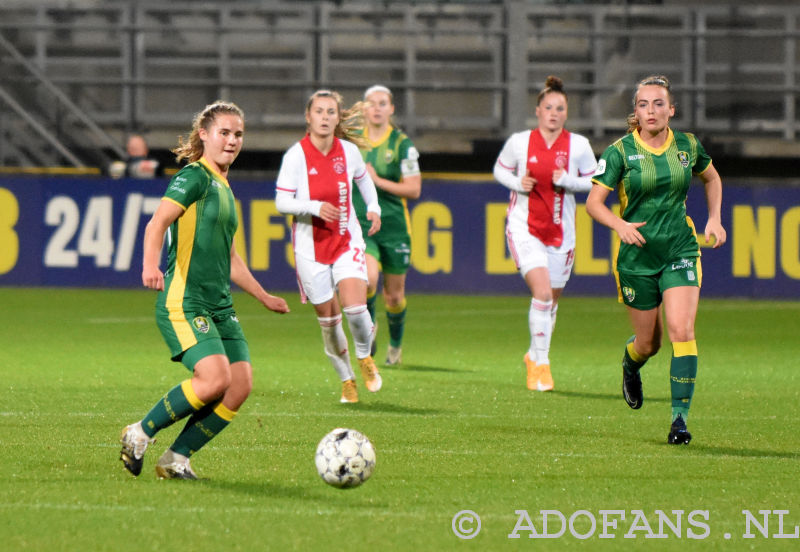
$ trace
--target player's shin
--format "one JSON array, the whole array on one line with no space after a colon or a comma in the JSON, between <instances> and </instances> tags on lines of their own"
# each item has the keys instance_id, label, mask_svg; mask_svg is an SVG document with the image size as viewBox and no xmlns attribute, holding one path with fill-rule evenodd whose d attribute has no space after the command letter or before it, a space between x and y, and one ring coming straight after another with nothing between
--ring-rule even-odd
<instances>
[{"instance_id":1,"label":"player's shin","mask_svg":"<svg viewBox=\"0 0 800 552\"><path fill-rule=\"evenodd\" d=\"M673 342L673 354L670 366L670 374L672 405L672 416L673 420L680 414L685 421L687 419L692 397L694 390L697 371L697 351L696 340L685 342Z\"/></svg>"},{"instance_id":2,"label":"player's shin","mask_svg":"<svg viewBox=\"0 0 800 552\"><path fill-rule=\"evenodd\" d=\"M363 359L370 356L370 352L373 328L373 323L365 304L351 305L342 309L347 318L355 346L357 359Z\"/></svg>"},{"instance_id":3,"label":"player's shin","mask_svg":"<svg viewBox=\"0 0 800 552\"><path fill-rule=\"evenodd\" d=\"M196 395L190 380L186 380L169 391L155 404L142 421L142 427L145 433L151 437L160 430L169 426L188 415L202 408L205 404Z\"/></svg>"},{"instance_id":4,"label":"player's shin","mask_svg":"<svg viewBox=\"0 0 800 552\"><path fill-rule=\"evenodd\" d=\"M350 364L347 339L342 326L342 316L338 315L334 317L319 317L318 319L322 332L325 353L329 358L341 381L353 380L355 375Z\"/></svg>"}]
</instances>

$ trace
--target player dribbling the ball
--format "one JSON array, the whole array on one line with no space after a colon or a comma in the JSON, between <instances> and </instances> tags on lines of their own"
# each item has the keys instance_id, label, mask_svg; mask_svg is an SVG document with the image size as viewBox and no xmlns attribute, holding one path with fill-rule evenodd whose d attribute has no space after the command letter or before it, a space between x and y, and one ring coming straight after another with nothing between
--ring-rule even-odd
<instances>
[{"instance_id":1,"label":"player dribbling the ball","mask_svg":"<svg viewBox=\"0 0 800 552\"><path fill-rule=\"evenodd\" d=\"M156 303L156 320L174 361L183 363L193 375L168 391L140 421L129 425L123 430L121 459L125 468L135 477L141 473L145 451L157 432L188 416L189 420L175 441L158 460L156 471L161 479L197 479L188 459L226 427L233 419L251 391L252 373L248 345L233 307L230 285L231 280L273 312L290 312L286 300L270 294L259 284L235 249L233 239L238 223L235 200L227 178L230 166L241 150L244 133L244 114L235 104L218 101L196 115L189 139L174 150L178 160L188 159L189 163L173 177L159 206L145 230L142 280L145 287L159 291ZM168 230L168 258L166 271L162 274L159 265L162 243Z\"/></svg>"}]
</instances>

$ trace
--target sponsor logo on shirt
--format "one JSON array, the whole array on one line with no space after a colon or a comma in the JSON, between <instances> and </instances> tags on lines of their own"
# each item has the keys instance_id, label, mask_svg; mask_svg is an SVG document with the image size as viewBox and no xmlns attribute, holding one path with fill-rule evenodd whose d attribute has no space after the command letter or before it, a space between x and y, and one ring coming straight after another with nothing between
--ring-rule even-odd
<instances>
[{"instance_id":1,"label":"sponsor logo on shirt","mask_svg":"<svg viewBox=\"0 0 800 552\"><path fill-rule=\"evenodd\" d=\"M317 175L318 173L318 172L315 167L312 167L309 171L308 175Z\"/></svg>"},{"instance_id":2,"label":"sponsor logo on shirt","mask_svg":"<svg viewBox=\"0 0 800 552\"><path fill-rule=\"evenodd\" d=\"M554 196L553 224L560 225L561 221L562 201L561 194L557 193Z\"/></svg>"},{"instance_id":3,"label":"sponsor logo on shirt","mask_svg":"<svg viewBox=\"0 0 800 552\"><path fill-rule=\"evenodd\" d=\"M340 235L344 235L347 231L348 222L347 218L348 210L348 187L346 182L338 181L339 201L339 208L340 212L338 226Z\"/></svg>"},{"instance_id":4,"label":"sponsor logo on shirt","mask_svg":"<svg viewBox=\"0 0 800 552\"><path fill-rule=\"evenodd\" d=\"M184 194L186 194L186 189L182 185L187 181L185 177L180 176L176 176L173 180L169 188L170 190L174 190Z\"/></svg>"},{"instance_id":5,"label":"sponsor logo on shirt","mask_svg":"<svg viewBox=\"0 0 800 552\"><path fill-rule=\"evenodd\" d=\"M535 156L531 156L528 161L530 163L538 163L538 160L536 156L534 155Z\"/></svg>"},{"instance_id":6,"label":"sponsor logo on shirt","mask_svg":"<svg viewBox=\"0 0 800 552\"><path fill-rule=\"evenodd\" d=\"M672 270L680 270L694 267L694 262L689 259L681 259L678 263L674 263L670 266Z\"/></svg>"},{"instance_id":7,"label":"sponsor logo on shirt","mask_svg":"<svg viewBox=\"0 0 800 552\"><path fill-rule=\"evenodd\" d=\"M629 161L640 160L642 160L646 157L642 154L636 154L632 155L629 155L628 158Z\"/></svg>"}]
</instances>

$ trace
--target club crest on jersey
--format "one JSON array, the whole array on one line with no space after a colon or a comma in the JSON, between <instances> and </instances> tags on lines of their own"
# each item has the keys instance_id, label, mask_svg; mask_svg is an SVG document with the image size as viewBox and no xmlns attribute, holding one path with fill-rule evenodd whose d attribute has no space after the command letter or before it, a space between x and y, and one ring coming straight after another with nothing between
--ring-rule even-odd
<instances>
[{"instance_id":1,"label":"club crest on jersey","mask_svg":"<svg viewBox=\"0 0 800 552\"><path fill-rule=\"evenodd\" d=\"M345 171L345 164L342 158L338 157L333 160L333 169L336 174L343 174Z\"/></svg>"},{"instance_id":2,"label":"club crest on jersey","mask_svg":"<svg viewBox=\"0 0 800 552\"><path fill-rule=\"evenodd\" d=\"M624 295L628 302L633 302L635 298L635 292L633 288L627 286L623 286L622 291L623 295Z\"/></svg>"},{"instance_id":3,"label":"club crest on jersey","mask_svg":"<svg viewBox=\"0 0 800 552\"><path fill-rule=\"evenodd\" d=\"M202 316L198 316L193 319L192 324L199 332L204 333L208 333L210 326L206 318Z\"/></svg>"},{"instance_id":4,"label":"club crest on jersey","mask_svg":"<svg viewBox=\"0 0 800 552\"><path fill-rule=\"evenodd\" d=\"M677 155L680 162L683 167L686 168L689 166L689 157L688 153L683 151L679 151Z\"/></svg>"},{"instance_id":5,"label":"club crest on jersey","mask_svg":"<svg viewBox=\"0 0 800 552\"><path fill-rule=\"evenodd\" d=\"M386 150L384 154L384 162L388 164L392 162L394 158L394 151L392 150Z\"/></svg>"},{"instance_id":6,"label":"club crest on jersey","mask_svg":"<svg viewBox=\"0 0 800 552\"><path fill-rule=\"evenodd\" d=\"M563 169L566 167L567 161L567 152L560 151L556 153L555 164L557 168Z\"/></svg>"}]
</instances>

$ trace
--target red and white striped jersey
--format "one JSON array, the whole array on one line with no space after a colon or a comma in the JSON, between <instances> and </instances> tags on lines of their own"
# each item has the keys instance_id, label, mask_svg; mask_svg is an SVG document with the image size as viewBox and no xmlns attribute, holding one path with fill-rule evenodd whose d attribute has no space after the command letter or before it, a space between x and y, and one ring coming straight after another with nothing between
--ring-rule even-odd
<instances>
[{"instance_id":1,"label":"red and white striped jersey","mask_svg":"<svg viewBox=\"0 0 800 552\"><path fill-rule=\"evenodd\" d=\"M554 143L548 147L537 129L515 133L508 138L494 166L494 176L502 184L511 190L507 219L507 230L515 232L527 232L539 238L544 244L565 251L575 248L575 192L588 192L591 188L591 177L597 164L590 143L584 136L563 130ZM538 181L531 193L522 192L521 179L527 172ZM555 185L552 181L552 173L559 168L564 168L568 173Z\"/></svg>"},{"instance_id":2,"label":"red and white striped jersey","mask_svg":"<svg viewBox=\"0 0 800 552\"><path fill-rule=\"evenodd\" d=\"M380 214L375 187L357 146L345 140L334 138L333 148L326 154L319 152L307 136L290 147L284 155L276 183L276 207L280 213L296 215L293 230L293 242L296 255L325 264L331 264L353 244L364 250L364 242L360 225L354 211L352 200L352 181L356 183L367 205L367 210ZM321 205L327 202L340 208L340 216L338 221L328 223L319 217Z\"/></svg>"}]
</instances>

